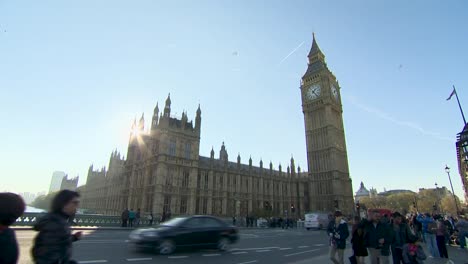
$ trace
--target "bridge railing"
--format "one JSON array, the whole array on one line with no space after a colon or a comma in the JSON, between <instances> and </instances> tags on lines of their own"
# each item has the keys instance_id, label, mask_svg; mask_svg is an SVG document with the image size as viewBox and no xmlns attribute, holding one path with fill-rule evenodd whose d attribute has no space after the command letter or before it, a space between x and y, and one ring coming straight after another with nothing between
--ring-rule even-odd
<instances>
[{"instance_id":1,"label":"bridge railing","mask_svg":"<svg viewBox=\"0 0 468 264\"><path fill-rule=\"evenodd\" d=\"M81 226L88 227L92 226L105 227L118 227L122 225L120 216L91 215L89 214L77 214L73 220L75 226ZM17 219L14 225L17 226L32 226L46 213L25 213ZM149 220L146 218L140 218L139 226L145 226L149 225ZM134 220L134 226L137 224Z\"/></svg>"}]
</instances>

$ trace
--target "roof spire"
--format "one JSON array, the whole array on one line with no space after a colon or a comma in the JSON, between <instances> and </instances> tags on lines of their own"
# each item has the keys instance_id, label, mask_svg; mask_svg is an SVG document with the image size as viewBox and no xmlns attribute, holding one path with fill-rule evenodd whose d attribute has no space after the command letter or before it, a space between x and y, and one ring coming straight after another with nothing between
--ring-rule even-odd
<instances>
[{"instance_id":1,"label":"roof spire","mask_svg":"<svg viewBox=\"0 0 468 264\"><path fill-rule=\"evenodd\" d=\"M310 57L318 53L322 54L323 56L323 54L318 45L315 37L315 33L313 31L313 40L311 49L308 55L308 57Z\"/></svg>"}]
</instances>

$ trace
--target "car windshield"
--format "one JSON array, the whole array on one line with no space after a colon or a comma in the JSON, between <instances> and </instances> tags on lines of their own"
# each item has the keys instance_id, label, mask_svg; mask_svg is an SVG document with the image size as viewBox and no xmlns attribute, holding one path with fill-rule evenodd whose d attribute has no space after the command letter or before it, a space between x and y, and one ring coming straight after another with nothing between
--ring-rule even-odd
<instances>
[{"instance_id":1,"label":"car windshield","mask_svg":"<svg viewBox=\"0 0 468 264\"><path fill-rule=\"evenodd\" d=\"M181 217L177 217L179 218L175 218L165 222L163 222L159 225L164 226L176 226L181 225L179 224L183 222L188 218Z\"/></svg>"}]
</instances>

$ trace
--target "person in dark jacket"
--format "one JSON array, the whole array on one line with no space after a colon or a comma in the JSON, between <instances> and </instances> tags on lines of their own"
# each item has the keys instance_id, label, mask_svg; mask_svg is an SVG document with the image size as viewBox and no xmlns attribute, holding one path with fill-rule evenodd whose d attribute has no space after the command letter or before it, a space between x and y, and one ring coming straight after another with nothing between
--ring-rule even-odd
<instances>
[{"instance_id":1,"label":"person in dark jacket","mask_svg":"<svg viewBox=\"0 0 468 264\"><path fill-rule=\"evenodd\" d=\"M355 216L354 222L352 230L352 236L351 240L353 252L356 259L357 264L364 264L365 262L365 257L368 256L368 252L364 242L364 230L365 232L363 225L361 225L359 216Z\"/></svg>"},{"instance_id":2,"label":"person in dark jacket","mask_svg":"<svg viewBox=\"0 0 468 264\"><path fill-rule=\"evenodd\" d=\"M371 264L389 264L389 257L387 253L389 250L389 243L385 239L388 235L388 225L384 224L380 221L382 216L378 210L374 210L369 212L370 220L364 219L362 223L365 233L364 238L365 244L369 252L370 256Z\"/></svg>"},{"instance_id":3,"label":"person in dark jacket","mask_svg":"<svg viewBox=\"0 0 468 264\"><path fill-rule=\"evenodd\" d=\"M122 213L121 215L122 227L127 227L129 218L129 210L127 209L125 209Z\"/></svg>"},{"instance_id":4,"label":"person in dark jacket","mask_svg":"<svg viewBox=\"0 0 468 264\"><path fill-rule=\"evenodd\" d=\"M72 242L79 240L82 234L78 232L72 235L71 233L69 219L75 215L80 201L79 200L80 195L76 192L69 190L62 190L53 199L50 212L38 220L33 229L39 232L34 239L34 245L32 249L32 255L33 259L36 264L71 264L78 262L71 260L72 252Z\"/></svg>"},{"instance_id":5,"label":"person in dark jacket","mask_svg":"<svg viewBox=\"0 0 468 264\"><path fill-rule=\"evenodd\" d=\"M15 233L9 226L13 224L19 216L20 217L24 212L25 208L25 204L23 200L19 195L12 193L0 193L0 264L16 264L18 260L19 254L18 244L16 238Z\"/></svg>"},{"instance_id":6,"label":"person in dark jacket","mask_svg":"<svg viewBox=\"0 0 468 264\"><path fill-rule=\"evenodd\" d=\"M344 251L346 247L346 240L349 235L349 231L347 222L343 218L341 211L335 211L335 217L334 221L330 221L327 230L328 235L329 233L330 241L330 258L334 264L344 264ZM336 259L336 255L338 255L338 259Z\"/></svg>"},{"instance_id":7,"label":"person in dark jacket","mask_svg":"<svg viewBox=\"0 0 468 264\"><path fill-rule=\"evenodd\" d=\"M417 237L412 233L408 224L403 221L403 216L399 212L395 212L392 216L393 220L390 230L390 238L389 238L391 245L391 249L393 261L394 264L398 264L403 263L403 246L411 240L417 240Z\"/></svg>"}]
</instances>

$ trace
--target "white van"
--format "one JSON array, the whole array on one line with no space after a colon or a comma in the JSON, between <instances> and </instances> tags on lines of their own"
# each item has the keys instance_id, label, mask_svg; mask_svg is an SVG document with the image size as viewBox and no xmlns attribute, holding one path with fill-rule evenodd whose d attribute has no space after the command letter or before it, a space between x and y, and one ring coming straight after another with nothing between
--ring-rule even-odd
<instances>
[{"instance_id":1,"label":"white van","mask_svg":"<svg viewBox=\"0 0 468 264\"><path fill-rule=\"evenodd\" d=\"M306 213L305 216L304 226L308 231L312 228L316 229L320 229L327 228L329 221L328 214L324 213L317 212L315 213Z\"/></svg>"}]
</instances>

